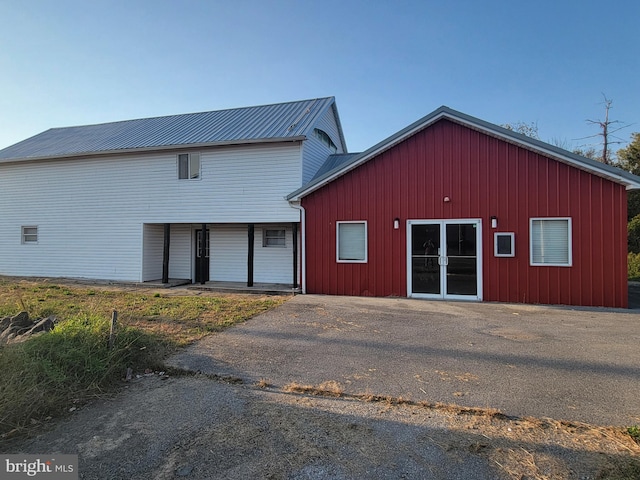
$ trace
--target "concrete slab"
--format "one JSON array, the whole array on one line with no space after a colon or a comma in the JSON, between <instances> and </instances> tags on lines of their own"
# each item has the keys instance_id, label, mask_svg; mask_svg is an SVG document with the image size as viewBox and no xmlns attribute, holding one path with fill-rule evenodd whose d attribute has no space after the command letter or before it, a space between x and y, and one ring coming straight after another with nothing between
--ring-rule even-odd
<instances>
[{"instance_id":1,"label":"concrete slab","mask_svg":"<svg viewBox=\"0 0 640 480\"><path fill-rule=\"evenodd\" d=\"M515 304L461 303L395 299L304 295L295 297L278 308L200 342L168 360L172 366L213 374L237 376L249 382L265 380L279 387L292 382L317 385L327 381L336 381L349 393L372 393L432 402L454 403L465 406L498 408L507 415L547 417L599 424L630 425L640 423L640 316L637 311L596 309L576 309Z\"/></svg>"},{"instance_id":2,"label":"concrete slab","mask_svg":"<svg viewBox=\"0 0 640 480\"><path fill-rule=\"evenodd\" d=\"M190 290L195 290L224 293L258 294L275 295L292 295L300 293L300 288L294 288L290 285L285 284L263 283L255 283L250 287L245 284L247 283L239 282L208 281L204 284L197 284L187 287Z\"/></svg>"}]
</instances>

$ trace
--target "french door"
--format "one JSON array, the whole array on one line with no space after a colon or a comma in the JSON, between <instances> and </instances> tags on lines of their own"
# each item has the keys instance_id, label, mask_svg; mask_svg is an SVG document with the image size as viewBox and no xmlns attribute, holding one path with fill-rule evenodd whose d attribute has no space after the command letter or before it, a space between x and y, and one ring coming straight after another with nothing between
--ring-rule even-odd
<instances>
[{"instance_id":1,"label":"french door","mask_svg":"<svg viewBox=\"0 0 640 480\"><path fill-rule=\"evenodd\" d=\"M475 300L482 300L481 227L481 219L452 219L450 220L408 220L407 225L407 290L408 297Z\"/></svg>"}]
</instances>

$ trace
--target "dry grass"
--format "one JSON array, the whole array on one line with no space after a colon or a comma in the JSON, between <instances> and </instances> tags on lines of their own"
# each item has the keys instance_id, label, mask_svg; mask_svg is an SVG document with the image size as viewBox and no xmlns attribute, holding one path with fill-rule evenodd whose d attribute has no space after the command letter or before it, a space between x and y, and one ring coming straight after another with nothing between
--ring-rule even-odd
<instances>
[{"instance_id":1,"label":"dry grass","mask_svg":"<svg viewBox=\"0 0 640 480\"><path fill-rule=\"evenodd\" d=\"M506 416L499 409L466 407L453 404L416 402L400 397L377 395L370 392L359 394L345 393L338 382L328 381L317 385L303 384L292 382L283 387L283 391L297 394L328 397L341 397L358 401L381 403L383 413L401 407L431 410L448 415L450 431L462 433L469 441L466 445L448 444L445 432L439 440L431 440L451 452L461 448L465 451L485 458L497 468L505 478L517 480L543 480L576 478L574 468L590 472L589 478L596 480L615 480L640 479L640 447L631 433L625 428L592 426L588 424L527 417L523 418Z\"/></svg>"},{"instance_id":2,"label":"dry grass","mask_svg":"<svg viewBox=\"0 0 640 480\"><path fill-rule=\"evenodd\" d=\"M144 289L73 285L44 280L39 282L23 280L19 281L0 277L0 317L15 314L22 310L28 311L32 318L54 315L61 321L74 316L91 314L109 318L113 310L119 311L118 321L122 324L168 339L173 346L181 346L191 343L213 332L220 331L229 326L246 320L286 301L286 297L249 295L191 295L177 296L173 290L153 291Z\"/></svg>"},{"instance_id":3,"label":"dry grass","mask_svg":"<svg viewBox=\"0 0 640 480\"><path fill-rule=\"evenodd\" d=\"M178 348L229 326L246 320L284 302L285 297L238 295L190 295L178 296L173 292L73 285L48 281L19 281L0 277L0 317L9 316L26 310L32 319L55 315L58 321L56 328L49 334L35 337L22 343L0 347L0 440L20 434L31 425L37 425L45 419L62 415L74 405L117 388L128 367L141 371L161 368L165 357ZM112 310L118 311L117 335L114 350L106 348ZM218 380L230 383L242 383L241 379L221 376Z\"/></svg>"}]
</instances>

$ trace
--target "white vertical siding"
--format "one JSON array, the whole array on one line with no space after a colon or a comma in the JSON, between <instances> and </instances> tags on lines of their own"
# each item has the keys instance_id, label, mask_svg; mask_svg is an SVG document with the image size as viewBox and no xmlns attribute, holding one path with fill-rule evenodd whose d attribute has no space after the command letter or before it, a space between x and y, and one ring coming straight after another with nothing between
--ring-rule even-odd
<instances>
[{"instance_id":1,"label":"white vertical siding","mask_svg":"<svg viewBox=\"0 0 640 480\"><path fill-rule=\"evenodd\" d=\"M302 160L303 165L302 176L302 185L308 183L332 152L329 148L311 133L309 138L304 142ZM318 121L314 127L326 132L337 147L337 153L345 153L345 146L342 144L337 121L334 112L333 108L330 108Z\"/></svg>"},{"instance_id":2,"label":"white vertical siding","mask_svg":"<svg viewBox=\"0 0 640 480\"><path fill-rule=\"evenodd\" d=\"M201 151L201 178L197 180L177 180L177 152L0 164L0 274L13 275L90 278L134 281L157 277L162 265L162 224L287 222L298 221L300 212L291 208L284 197L301 186L301 148L299 142L276 144L221 147ZM191 275L191 253L181 249L192 237L178 227L172 237L170 273L172 277ZM38 244L21 244L21 229L23 225L38 226ZM159 224L145 229L143 224Z\"/></svg>"}]
</instances>

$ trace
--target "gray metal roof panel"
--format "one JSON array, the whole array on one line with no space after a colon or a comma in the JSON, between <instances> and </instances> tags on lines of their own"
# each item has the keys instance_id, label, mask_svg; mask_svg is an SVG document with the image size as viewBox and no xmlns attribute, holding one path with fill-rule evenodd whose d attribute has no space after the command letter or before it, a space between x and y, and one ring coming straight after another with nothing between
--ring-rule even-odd
<instances>
[{"instance_id":1,"label":"gray metal roof panel","mask_svg":"<svg viewBox=\"0 0 640 480\"><path fill-rule=\"evenodd\" d=\"M447 119L538 152L563 162L626 186L629 189L640 189L640 177L616 167L593 160L488 122L452 109L445 106L441 107L363 152L355 155L322 175L316 175L309 183L293 192L286 197L289 201L296 201L309 194L360 165L436 122L442 119Z\"/></svg>"},{"instance_id":2,"label":"gray metal roof panel","mask_svg":"<svg viewBox=\"0 0 640 480\"><path fill-rule=\"evenodd\" d=\"M360 155L360 153L346 153L344 154L333 154L328 156L328 157L310 181L313 182L316 178L320 178L329 172L349 162L356 156Z\"/></svg>"},{"instance_id":3,"label":"gray metal roof panel","mask_svg":"<svg viewBox=\"0 0 640 480\"><path fill-rule=\"evenodd\" d=\"M147 149L217 143L269 141L275 139L292 139L306 136L314 121L335 102L333 97L322 98L277 104L159 117L148 118L82 126L53 128L4 149L0 150L0 161L11 161L38 158L54 158L123 150Z\"/></svg>"}]
</instances>

